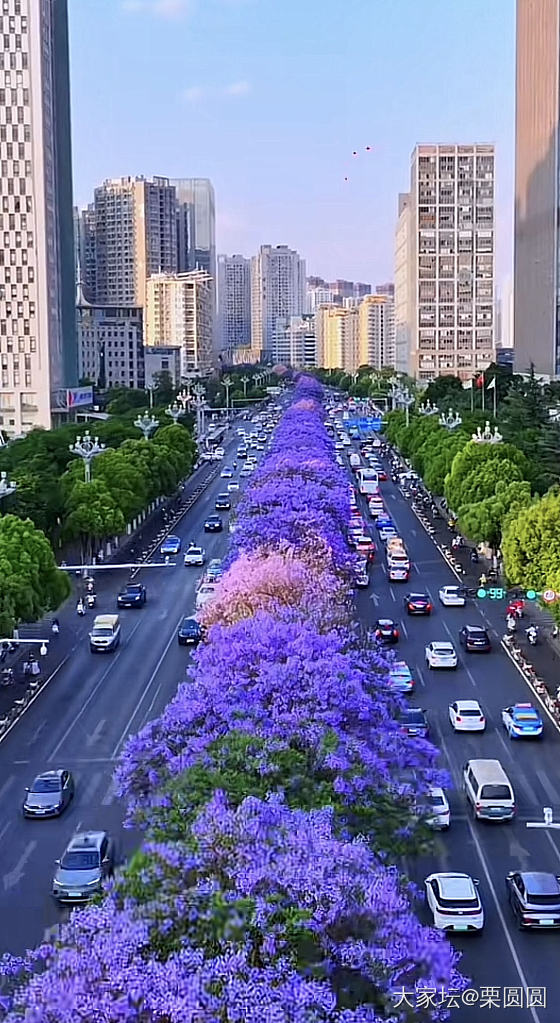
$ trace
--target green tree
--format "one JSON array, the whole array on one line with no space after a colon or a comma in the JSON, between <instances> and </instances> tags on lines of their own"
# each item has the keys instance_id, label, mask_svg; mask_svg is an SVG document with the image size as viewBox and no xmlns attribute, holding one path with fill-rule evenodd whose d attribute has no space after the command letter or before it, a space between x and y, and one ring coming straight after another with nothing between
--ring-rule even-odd
<instances>
[{"instance_id":1,"label":"green tree","mask_svg":"<svg viewBox=\"0 0 560 1023\"><path fill-rule=\"evenodd\" d=\"M108 537L123 534L126 527L126 521L121 509L117 504L103 479L99 478L87 483L81 481L76 483L70 492L65 527L65 536L69 539L80 538L83 558L89 560L101 541Z\"/></svg>"},{"instance_id":2,"label":"green tree","mask_svg":"<svg viewBox=\"0 0 560 1023\"><path fill-rule=\"evenodd\" d=\"M456 376L451 375L447 376L440 376L429 383L425 393L425 399L437 405L442 409L448 401L456 405L457 399L463 402L465 393L462 380Z\"/></svg>"},{"instance_id":3,"label":"green tree","mask_svg":"<svg viewBox=\"0 0 560 1023\"><path fill-rule=\"evenodd\" d=\"M506 519L501 548L503 553L506 575L511 584L534 588L537 592L549 588L560 591L560 488L554 488L541 499L535 499L530 506L519 509Z\"/></svg>"},{"instance_id":4,"label":"green tree","mask_svg":"<svg viewBox=\"0 0 560 1023\"><path fill-rule=\"evenodd\" d=\"M153 387L154 403L160 405L169 404L175 396L176 390L171 373L167 370L163 370L153 374Z\"/></svg>"},{"instance_id":5,"label":"green tree","mask_svg":"<svg viewBox=\"0 0 560 1023\"><path fill-rule=\"evenodd\" d=\"M457 454L453 460L451 470L445 481L445 495L449 506L457 512L461 508L468 503L473 503L492 496L498 478L508 481L530 479L529 465L523 453L512 444L479 444L470 440Z\"/></svg>"},{"instance_id":6,"label":"green tree","mask_svg":"<svg viewBox=\"0 0 560 1023\"><path fill-rule=\"evenodd\" d=\"M459 527L472 540L478 542L486 541L496 550L500 545L504 523L509 514L515 514L523 508L529 507L531 503L531 487L527 481L513 481L508 483L506 478L495 482L495 490L491 496L464 506L459 510Z\"/></svg>"},{"instance_id":7,"label":"green tree","mask_svg":"<svg viewBox=\"0 0 560 1023\"><path fill-rule=\"evenodd\" d=\"M56 609L70 593L70 582L66 574L57 568L52 550L45 536L29 519L23 520L13 515L7 515L0 518L0 630L3 636L10 636L18 623L36 621L48 611Z\"/></svg>"}]
</instances>

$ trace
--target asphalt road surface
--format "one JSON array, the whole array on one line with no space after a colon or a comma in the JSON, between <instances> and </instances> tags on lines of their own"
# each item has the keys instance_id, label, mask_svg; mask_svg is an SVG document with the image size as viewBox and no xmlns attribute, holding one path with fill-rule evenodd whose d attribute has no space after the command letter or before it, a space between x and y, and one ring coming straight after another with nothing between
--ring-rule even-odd
<instances>
[{"instance_id":1,"label":"asphalt road surface","mask_svg":"<svg viewBox=\"0 0 560 1023\"><path fill-rule=\"evenodd\" d=\"M177 644L177 628L182 618L194 612L196 583L203 569L184 567L182 553L175 558L175 567L141 570L136 577L147 585L148 599L143 608L121 610L122 642L116 652L100 656L90 653L88 635L95 613L116 612L116 593L129 576L127 570L99 573L97 609L80 620L71 607L59 615L62 630L55 643L61 662L48 686L0 744L0 950L17 954L37 944L49 930L68 917L68 910L58 906L49 894L56 862L74 832L82 828L104 828L116 837L120 856L126 859L138 845L138 834L122 828L123 806L114 793L111 775L127 737L138 732L148 720L158 716L173 696L190 660L189 648ZM26 787L38 772L59 767L73 771L77 790L72 804L60 818L49 820L25 820L20 813ZM229 540L229 512L221 512L225 527L222 533L204 534L203 521L213 511L216 494L227 489L228 479L215 479L174 531L183 539L183 548L193 539L205 546L208 558L224 556ZM223 464L230 464L238 439L231 436Z\"/></svg>"},{"instance_id":2,"label":"asphalt road surface","mask_svg":"<svg viewBox=\"0 0 560 1023\"><path fill-rule=\"evenodd\" d=\"M441 750L443 762L452 775L455 789L448 793L451 810L451 829L437 835L435 856L406 863L410 874L419 884L432 871L463 871L480 880L480 893L487 919L481 936L454 936L451 940L463 952L462 969L472 980L473 1004L452 1008L452 1019L464 1023L477 1023L489 1013L492 1020L545 1022L560 1019L560 932L521 932L517 929L506 897L505 876L510 869L542 870L560 874L560 832L526 829L526 821L543 821L543 805L552 806L555 819L560 821L560 735L544 712L545 732L542 741L509 740L501 725L501 710L512 703L531 700L531 694L498 642L504 631L504 607L489 601L468 601L466 608L444 608L437 599L440 586L458 582L398 489L390 482L380 484L385 504L407 546L413 565L409 583L389 583L386 573L384 547L379 543L369 589L360 591L357 601L361 621L370 623L378 616L394 617L401 624L401 638L395 650L409 665L417 685L409 703L426 709L433 743ZM513 823L487 823L474 820L461 790L461 767L472 757L499 758L514 787L518 813ZM488 721L485 734L454 734L448 719L448 704L455 699L479 699ZM432 640L452 640L460 657L458 671L430 671L425 664L425 646ZM488 655L466 654L459 645L458 634L463 624L479 624L489 629L494 650ZM435 609L429 617L409 616L404 612L404 596L410 592L423 592L430 595ZM544 1006L527 1007L527 989L544 989L532 992L531 999L546 1001ZM522 993L524 1008L513 1006ZM378 541L373 521L371 534Z\"/></svg>"}]
</instances>

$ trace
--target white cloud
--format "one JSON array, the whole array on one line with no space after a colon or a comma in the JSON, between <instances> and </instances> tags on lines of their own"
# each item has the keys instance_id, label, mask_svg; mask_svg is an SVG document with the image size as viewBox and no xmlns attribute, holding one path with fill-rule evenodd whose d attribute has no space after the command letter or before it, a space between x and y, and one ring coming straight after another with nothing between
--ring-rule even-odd
<instances>
[{"instance_id":1,"label":"white cloud","mask_svg":"<svg viewBox=\"0 0 560 1023\"><path fill-rule=\"evenodd\" d=\"M241 80L229 84L223 88L224 95L235 96L242 96L246 95L252 90L249 82L245 80Z\"/></svg>"},{"instance_id":2,"label":"white cloud","mask_svg":"<svg viewBox=\"0 0 560 1023\"><path fill-rule=\"evenodd\" d=\"M172 19L184 16L192 10L192 0L122 0L122 5L123 10L129 13L146 13L158 17L166 19Z\"/></svg>"},{"instance_id":3,"label":"white cloud","mask_svg":"<svg viewBox=\"0 0 560 1023\"><path fill-rule=\"evenodd\" d=\"M195 85L184 89L181 95L182 100L187 103L192 104L198 103L206 94L206 90L200 86Z\"/></svg>"}]
</instances>

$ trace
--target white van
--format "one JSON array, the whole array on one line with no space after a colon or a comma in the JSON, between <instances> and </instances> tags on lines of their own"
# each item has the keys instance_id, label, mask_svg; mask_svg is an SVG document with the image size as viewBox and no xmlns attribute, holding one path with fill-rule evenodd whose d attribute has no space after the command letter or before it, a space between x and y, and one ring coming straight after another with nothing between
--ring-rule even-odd
<instances>
[{"instance_id":1,"label":"white van","mask_svg":"<svg viewBox=\"0 0 560 1023\"><path fill-rule=\"evenodd\" d=\"M109 652L115 649L120 643L120 620L118 614L102 614L95 617L92 630L89 635L91 652Z\"/></svg>"},{"instance_id":2,"label":"white van","mask_svg":"<svg viewBox=\"0 0 560 1023\"><path fill-rule=\"evenodd\" d=\"M463 786L466 796L472 807L476 819L499 820L509 820L514 817L516 810L513 788L499 760L489 759L474 759L466 762L463 768Z\"/></svg>"},{"instance_id":3,"label":"white van","mask_svg":"<svg viewBox=\"0 0 560 1023\"><path fill-rule=\"evenodd\" d=\"M349 464L353 469L357 469L361 466L361 462L360 455L355 452L351 452L349 456Z\"/></svg>"}]
</instances>

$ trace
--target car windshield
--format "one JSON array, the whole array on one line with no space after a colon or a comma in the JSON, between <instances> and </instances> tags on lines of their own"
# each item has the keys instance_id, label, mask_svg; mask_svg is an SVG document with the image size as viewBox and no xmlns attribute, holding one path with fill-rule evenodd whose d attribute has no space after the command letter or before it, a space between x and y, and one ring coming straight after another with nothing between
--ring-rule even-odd
<instances>
[{"instance_id":1,"label":"car windshield","mask_svg":"<svg viewBox=\"0 0 560 1023\"><path fill-rule=\"evenodd\" d=\"M94 630L94 635L100 637L108 637L113 635L113 630L108 627L96 627Z\"/></svg>"},{"instance_id":2,"label":"car windshield","mask_svg":"<svg viewBox=\"0 0 560 1023\"><path fill-rule=\"evenodd\" d=\"M539 716L534 712L527 712L515 712L514 716L516 721L521 722L529 722L533 723L537 721Z\"/></svg>"},{"instance_id":3,"label":"car windshield","mask_svg":"<svg viewBox=\"0 0 560 1023\"><path fill-rule=\"evenodd\" d=\"M378 624L380 628L392 628L394 623L390 620L379 620Z\"/></svg>"},{"instance_id":4,"label":"car windshield","mask_svg":"<svg viewBox=\"0 0 560 1023\"><path fill-rule=\"evenodd\" d=\"M125 592L128 593L135 594L140 592L142 588L138 585L129 585L125 588Z\"/></svg>"},{"instance_id":5,"label":"car windshield","mask_svg":"<svg viewBox=\"0 0 560 1023\"><path fill-rule=\"evenodd\" d=\"M425 723L423 715L421 711L410 711L404 715L404 720L409 724L420 724L424 725Z\"/></svg>"},{"instance_id":6,"label":"car windshield","mask_svg":"<svg viewBox=\"0 0 560 1023\"><path fill-rule=\"evenodd\" d=\"M61 868L65 870L91 870L99 867L99 852L96 850L77 850L66 852L61 861Z\"/></svg>"},{"instance_id":7,"label":"car windshield","mask_svg":"<svg viewBox=\"0 0 560 1023\"><path fill-rule=\"evenodd\" d=\"M56 778L37 778L33 783L31 791L35 793L43 793L56 792L60 790L60 781Z\"/></svg>"},{"instance_id":8,"label":"car windshield","mask_svg":"<svg viewBox=\"0 0 560 1023\"><path fill-rule=\"evenodd\" d=\"M438 902L441 908L446 909L474 909L478 907L478 901L476 897L466 898L459 898L447 899L441 896L440 895Z\"/></svg>"},{"instance_id":9,"label":"car windshield","mask_svg":"<svg viewBox=\"0 0 560 1023\"><path fill-rule=\"evenodd\" d=\"M194 547L194 546L190 548L188 553L194 555L200 555L201 553L201 548L199 547Z\"/></svg>"},{"instance_id":10,"label":"car windshield","mask_svg":"<svg viewBox=\"0 0 560 1023\"><path fill-rule=\"evenodd\" d=\"M442 795L430 795L430 801L432 808L441 807L445 807L445 801Z\"/></svg>"},{"instance_id":11,"label":"car windshield","mask_svg":"<svg viewBox=\"0 0 560 1023\"><path fill-rule=\"evenodd\" d=\"M481 711L478 709L469 708L465 709L460 707L458 709L458 714L463 717L477 717L477 718L481 716Z\"/></svg>"}]
</instances>

